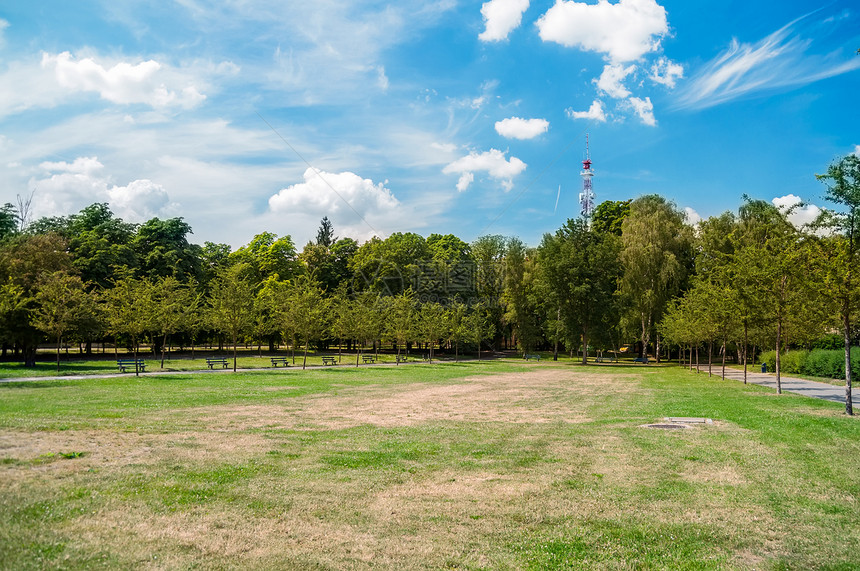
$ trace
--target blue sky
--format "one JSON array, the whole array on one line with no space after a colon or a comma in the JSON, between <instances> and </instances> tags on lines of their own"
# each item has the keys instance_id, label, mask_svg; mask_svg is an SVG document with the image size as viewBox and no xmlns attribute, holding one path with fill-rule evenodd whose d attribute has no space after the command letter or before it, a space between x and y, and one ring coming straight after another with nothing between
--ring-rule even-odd
<instances>
[{"instance_id":1,"label":"blue sky","mask_svg":"<svg viewBox=\"0 0 860 571\"><path fill-rule=\"evenodd\" d=\"M33 192L33 216L71 214L98 200L128 221L181 216L193 226L194 240L243 245L262 230L292 236L299 247L313 237L323 215L333 220L337 235L362 239L399 231L453 233L468 241L487 233L517 235L531 245L578 213L579 174L588 132L597 201L626 199L657 191L689 211L692 220L737 209L743 194L784 204L806 201L796 216L814 216L825 188L813 177L835 159L860 150L860 8L855 2L634 0L591 2L522 0L460 1L258 0L150 2L145 1L14 2L0 8L0 201L9 202Z\"/></svg>"}]
</instances>

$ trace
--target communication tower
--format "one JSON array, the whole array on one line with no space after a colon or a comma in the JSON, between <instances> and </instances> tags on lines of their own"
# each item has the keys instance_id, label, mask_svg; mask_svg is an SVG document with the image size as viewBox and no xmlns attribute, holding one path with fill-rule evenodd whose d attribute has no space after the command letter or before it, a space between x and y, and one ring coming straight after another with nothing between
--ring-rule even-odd
<instances>
[{"instance_id":1,"label":"communication tower","mask_svg":"<svg viewBox=\"0 0 860 571\"><path fill-rule=\"evenodd\" d=\"M586 220L590 219L595 207L595 195L592 189L592 179L594 172L591 168L591 162L589 156L588 134L586 134L586 159L582 161L583 169L580 174L583 180L582 191L579 195L580 207L581 214Z\"/></svg>"}]
</instances>

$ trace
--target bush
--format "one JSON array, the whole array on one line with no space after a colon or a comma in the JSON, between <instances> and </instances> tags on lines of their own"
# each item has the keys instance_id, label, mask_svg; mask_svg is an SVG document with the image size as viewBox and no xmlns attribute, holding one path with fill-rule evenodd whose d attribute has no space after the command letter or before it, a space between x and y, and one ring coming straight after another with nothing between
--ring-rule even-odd
<instances>
[{"instance_id":1,"label":"bush","mask_svg":"<svg viewBox=\"0 0 860 571\"><path fill-rule=\"evenodd\" d=\"M799 350L795 351L788 351L782 354L780 359L781 371L782 374L805 374L805 364L810 353L804 350ZM774 350L761 353L760 362L767 364L767 369L770 373L776 371L776 354Z\"/></svg>"},{"instance_id":2,"label":"bush","mask_svg":"<svg viewBox=\"0 0 860 571\"><path fill-rule=\"evenodd\" d=\"M838 334L828 334L812 343L812 349L835 350L844 349L844 339L842 335Z\"/></svg>"},{"instance_id":3,"label":"bush","mask_svg":"<svg viewBox=\"0 0 860 571\"><path fill-rule=\"evenodd\" d=\"M844 356L844 349L838 350L815 350L811 352L807 360L805 370L805 374L813 376L836 379L845 379ZM852 379L857 378L860 373L860 347L851 347L851 363Z\"/></svg>"}]
</instances>

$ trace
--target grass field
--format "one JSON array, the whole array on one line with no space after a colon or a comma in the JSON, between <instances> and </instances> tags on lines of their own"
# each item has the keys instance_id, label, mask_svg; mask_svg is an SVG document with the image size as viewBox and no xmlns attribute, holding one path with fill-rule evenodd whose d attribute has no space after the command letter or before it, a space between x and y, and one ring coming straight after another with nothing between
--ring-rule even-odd
<instances>
[{"instance_id":1,"label":"grass field","mask_svg":"<svg viewBox=\"0 0 860 571\"><path fill-rule=\"evenodd\" d=\"M860 569L860 423L841 414L842 406L686 372L676 366L579 366L572 364L497 362L220 373L187 373L84 379L57 379L0 385L0 565L4 569L227 569ZM715 422L680 431L643 428L668 416L709 417Z\"/></svg>"}]
</instances>

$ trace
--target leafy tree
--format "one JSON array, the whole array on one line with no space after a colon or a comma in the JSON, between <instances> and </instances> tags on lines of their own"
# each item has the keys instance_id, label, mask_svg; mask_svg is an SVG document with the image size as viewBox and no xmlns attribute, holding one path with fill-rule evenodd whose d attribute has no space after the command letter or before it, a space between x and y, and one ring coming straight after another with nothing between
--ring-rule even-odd
<instances>
[{"instance_id":1,"label":"leafy tree","mask_svg":"<svg viewBox=\"0 0 860 571\"><path fill-rule=\"evenodd\" d=\"M4 327L0 334L7 343L13 344L20 349L26 367L35 367L36 350L42 334L32 323L32 312L38 307L35 297L40 285L45 277L59 271L73 272L70 256L67 251L67 242L58 234L51 233L42 235L18 234L0 245L0 283L5 284L4 293L6 298L3 304L7 311L0 321Z\"/></svg>"},{"instance_id":2,"label":"leafy tree","mask_svg":"<svg viewBox=\"0 0 860 571\"><path fill-rule=\"evenodd\" d=\"M530 284L533 261L529 259L526 247L517 237L508 241L505 259L504 290L505 318L511 326L519 348L524 354L533 349L539 338L539 330L536 314L536 309L530 297Z\"/></svg>"},{"instance_id":3,"label":"leafy tree","mask_svg":"<svg viewBox=\"0 0 860 571\"><path fill-rule=\"evenodd\" d=\"M396 295L411 285L421 265L431 259L430 251L424 238L415 233L394 233L384 240L375 237L359 247L351 261L351 269L354 276L354 285L357 290L370 290L389 295Z\"/></svg>"},{"instance_id":4,"label":"leafy tree","mask_svg":"<svg viewBox=\"0 0 860 571\"><path fill-rule=\"evenodd\" d=\"M858 240L860 240L860 158L855 154L850 154L831 164L825 174L816 175L817 179L826 184L827 188L825 198L843 209L839 211L828 211L819 223L832 229L839 233L840 237L828 241L829 251L826 278L827 293L838 305L838 312L844 340L845 362L846 396L845 405L847 414L853 415L852 392L852 380L850 361L850 352L852 325L858 306L858 289L853 269L858 266Z\"/></svg>"},{"instance_id":5,"label":"leafy tree","mask_svg":"<svg viewBox=\"0 0 860 571\"><path fill-rule=\"evenodd\" d=\"M493 330L487 333L486 339L493 344L503 330L504 309L502 298L504 293L505 257L507 246L507 239L499 235L489 235L478 238L470 245L475 264L475 288L479 302L483 305L488 321L488 326Z\"/></svg>"},{"instance_id":6,"label":"leafy tree","mask_svg":"<svg viewBox=\"0 0 860 571\"><path fill-rule=\"evenodd\" d=\"M237 340L253 326L254 304L254 288L252 283L244 277L248 269L242 264L238 264L227 268L220 273L214 281L210 295L210 321L215 329L229 336L233 347L233 372L237 370Z\"/></svg>"},{"instance_id":7,"label":"leafy tree","mask_svg":"<svg viewBox=\"0 0 860 571\"><path fill-rule=\"evenodd\" d=\"M10 203L5 203L0 209L0 242L9 238L16 234L18 230L18 221L16 215L16 210L14 205Z\"/></svg>"},{"instance_id":8,"label":"leafy tree","mask_svg":"<svg viewBox=\"0 0 860 571\"><path fill-rule=\"evenodd\" d=\"M108 331L116 337L120 335L127 335L131 343L134 359L137 360L140 340L146 332L152 329L153 319L154 294L152 284L147 278L139 279L133 277L127 271L116 277L113 286L103 292L103 299L108 327ZM134 371L139 374L137 366Z\"/></svg>"},{"instance_id":9,"label":"leafy tree","mask_svg":"<svg viewBox=\"0 0 860 571\"><path fill-rule=\"evenodd\" d=\"M387 319L385 323L385 329L389 338L396 343L396 356L400 356L402 347L408 349L407 344L414 334L417 319L415 296L410 288L398 294L387 298L388 304ZM397 365L400 359L396 359Z\"/></svg>"},{"instance_id":10,"label":"leafy tree","mask_svg":"<svg viewBox=\"0 0 860 571\"><path fill-rule=\"evenodd\" d=\"M114 275L114 267L137 268L137 258L130 244L136 232L136 225L126 223L114 216L106 203L96 203L85 208L69 218L68 230L69 234L69 248L73 258L73 265L80 272L83 281L88 282L103 288L108 287Z\"/></svg>"},{"instance_id":11,"label":"leafy tree","mask_svg":"<svg viewBox=\"0 0 860 571\"><path fill-rule=\"evenodd\" d=\"M201 248L188 242L187 236L192 233L191 227L181 218L175 218L164 220L153 218L139 227L137 233L132 240L131 246L139 261L139 275L148 277L152 279L164 276L173 276L183 282L201 278Z\"/></svg>"},{"instance_id":12,"label":"leafy tree","mask_svg":"<svg viewBox=\"0 0 860 571\"><path fill-rule=\"evenodd\" d=\"M556 320L564 327L576 327L575 334L581 338L583 347L588 347L592 331L610 329L615 307L614 300L618 280L621 275L618 259L620 240L613 234L596 232L589 229L584 220L570 220L553 235L546 234L538 250L538 262L539 274L547 292L544 297L552 300L557 313ZM583 350L583 364L587 364L587 350ZM568 331L568 337L572 337L575 331Z\"/></svg>"},{"instance_id":13,"label":"leafy tree","mask_svg":"<svg viewBox=\"0 0 860 571\"><path fill-rule=\"evenodd\" d=\"M327 305L318 284L311 276L303 275L296 279L290 290L288 314L297 335L304 342L304 351L302 369L306 369L307 355L310 341L320 339L326 330Z\"/></svg>"},{"instance_id":14,"label":"leafy tree","mask_svg":"<svg viewBox=\"0 0 860 571\"><path fill-rule=\"evenodd\" d=\"M444 307L436 301L422 304L418 314L417 327L417 332L420 339L429 344L429 360L432 364L433 354L433 345L439 340L447 337L449 325L447 313Z\"/></svg>"},{"instance_id":15,"label":"leafy tree","mask_svg":"<svg viewBox=\"0 0 860 571\"><path fill-rule=\"evenodd\" d=\"M680 291L687 277L691 251L691 233L689 227L684 225L684 216L674 205L658 195L648 195L635 199L630 206L630 213L623 223L621 259L624 267L622 291L629 301L633 317L638 323L643 352L647 352L654 327L660 320L670 299ZM655 353L658 363L660 351L658 334Z\"/></svg>"},{"instance_id":16,"label":"leafy tree","mask_svg":"<svg viewBox=\"0 0 860 571\"><path fill-rule=\"evenodd\" d=\"M623 223L630 213L630 207L632 200L628 199L623 201L604 201L597 206L591 217L591 227L595 232L602 233L610 233L621 237Z\"/></svg>"},{"instance_id":17,"label":"leafy tree","mask_svg":"<svg viewBox=\"0 0 860 571\"><path fill-rule=\"evenodd\" d=\"M274 233L264 232L255 236L248 245L241 247L230 255L230 262L234 264L243 263L247 272L246 276L255 286L262 283L267 277L276 277L282 281L291 280L301 272L301 267L294 244L290 236L285 236L278 238Z\"/></svg>"},{"instance_id":18,"label":"leafy tree","mask_svg":"<svg viewBox=\"0 0 860 571\"><path fill-rule=\"evenodd\" d=\"M195 326L196 310L200 300L193 288L180 282L173 276L160 277L152 283L152 309L155 313L152 318L154 330L162 336L161 343L161 368L164 368L165 352L169 336L184 330L190 329Z\"/></svg>"},{"instance_id":19,"label":"leafy tree","mask_svg":"<svg viewBox=\"0 0 860 571\"><path fill-rule=\"evenodd\" d=\"M70 275L62 270L44 277L35 297L37 306L33 314L33 326L55 339L57 352L56 359L57 372L60 372L60 350L63 338L71 332L86 318L95 311L95 305L85 289L85 285L78 276Z\"/></svg>"}]
</instances>

